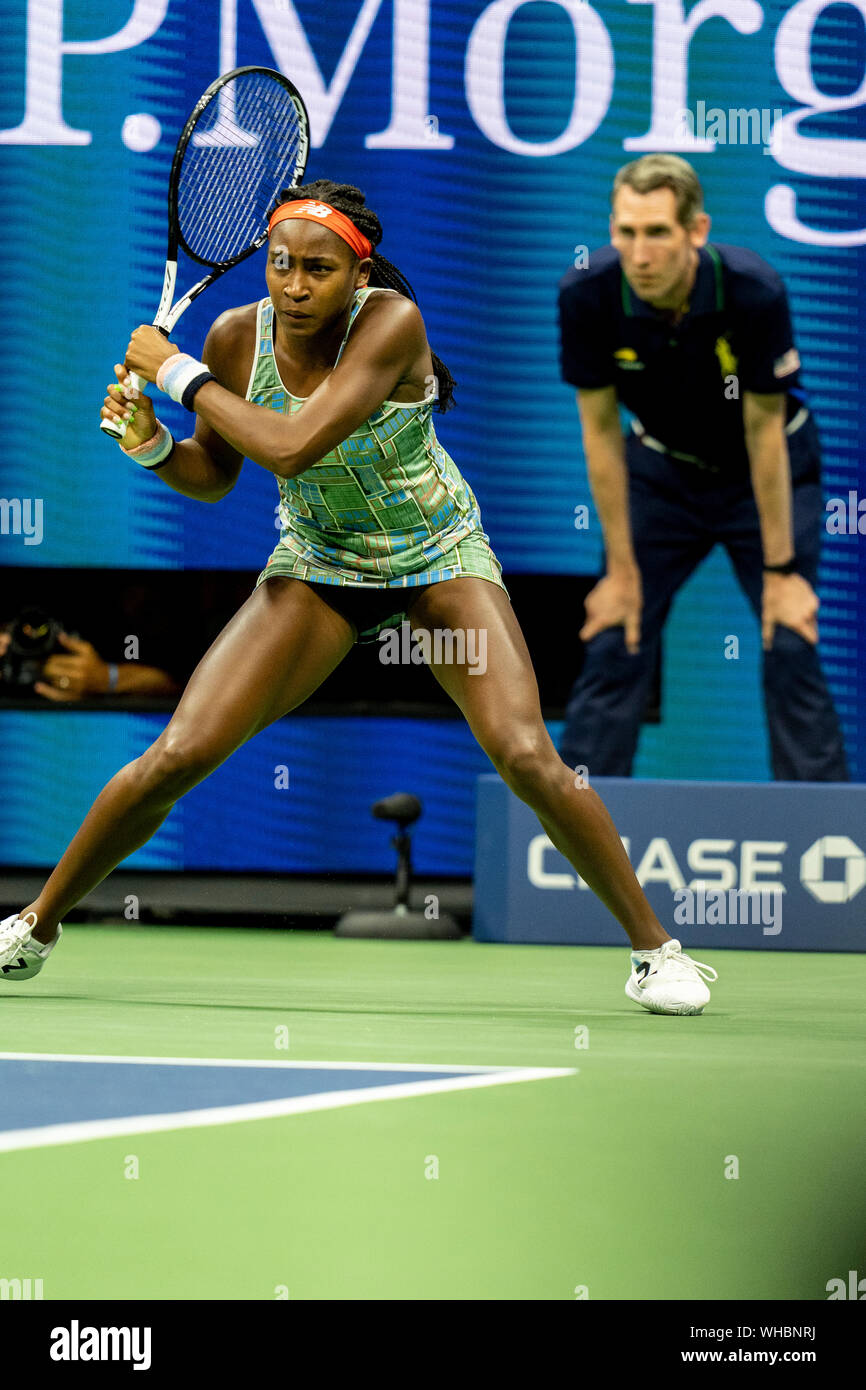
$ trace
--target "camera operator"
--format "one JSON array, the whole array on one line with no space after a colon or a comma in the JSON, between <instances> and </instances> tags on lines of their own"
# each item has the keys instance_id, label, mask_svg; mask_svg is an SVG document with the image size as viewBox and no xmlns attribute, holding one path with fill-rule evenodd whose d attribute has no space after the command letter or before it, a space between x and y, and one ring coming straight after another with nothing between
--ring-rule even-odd
<instances>
[{"instance_id":1,"label":"camera operator","mask_svg":"<svg viewBox=\"0 0 866 1390\"><path fill-rule=\"evenodd\" d=\"M35 695L56 703L69 703L104 695L124 695L169 696L179 693L181 686L167 670L135 660L106 661L92 643L64 630L54 619L36 608L24 610L0 632L0 692L10 697Z\"/></svg>"}]
</instances>

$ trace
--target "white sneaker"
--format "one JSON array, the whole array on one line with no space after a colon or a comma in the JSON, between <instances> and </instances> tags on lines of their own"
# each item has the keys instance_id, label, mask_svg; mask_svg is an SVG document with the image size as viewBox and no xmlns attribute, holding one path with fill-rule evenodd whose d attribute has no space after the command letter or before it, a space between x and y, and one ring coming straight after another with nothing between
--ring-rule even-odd
<instances>
[{"instance_id":1,"label":"white sneaker","mask_svg":"<svg viewBox=\"0 0 866 1390\"><path fill-rule=\"evenodd\" d=\"M50 943L44 944L32 939L32 931L37 924L37 915L31 912L20 918L15 914L0 922L0 981L13 983L29 979L39 973L48 957L62 936L62 926L58 925L56 936Z\"/></svg>"},{"instance_id":2,"label":"white sneaker","mask_svg":"<svg viewBox=\"0 0 866 1390\"><path fill-rule=\"evenodd\" d=\"M625 987L625 992L630 999L652 1012L680 1015L699 1015L711 997L705 981L714 981L719 977L712 967L695 961L684 952L679 941L669 940L654 950L633 950L631 955L632 973Z\"/></svg>"}]
</instances>

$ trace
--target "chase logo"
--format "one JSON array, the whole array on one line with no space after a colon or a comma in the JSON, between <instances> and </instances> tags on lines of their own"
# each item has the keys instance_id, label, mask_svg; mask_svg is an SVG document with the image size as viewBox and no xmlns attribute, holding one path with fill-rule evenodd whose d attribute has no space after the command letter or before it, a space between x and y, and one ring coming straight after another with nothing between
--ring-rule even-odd
<instances>
[{"instance_id":1,"label":"chase logo","mask_svg":"<svg viewBox=\"0 0 866 1390\"><path fill-rule=\"evenodd\" d=\"M866 884L866 856L847 835L828 835L822 837L806 850L800 861L800 877L803 887L819 901L825 903L844 903L850 901ZM844 863L844 878L825 878L825 861L829 859L841 859Z\"/></svg>"},{"instance_id":2,"label":"chase logo","mask_svg":"<svg viewBox=\"0 0 866 1390\"><path fill-rule=\"evenodd\" d=\"M617 366L623 369L630 370L644 370L644 364L638 360L638 356L636 351L628 346L615 351L614 356Z\"/></svg>"},{"instance_id":3,"label":"chase logo","mask_svg":"<svg viewBox=\"0 0 866 1390\"><path fill-rule=\"evenodd\" d=\"M674 892L683 888L731 888L738 884L745 891L774 889L783 893L787 891L783 856L789 845L784 840L770 841L745 840L740 843L739 874L737 869L735 840L699 839L688 843L685 852L685 862L698 876L687 883L670 838L657 836L650 839L634 871L641 887L663 882ZM848 835L825 835L814 842L800 857L800 883L820 903L835 905L849 903L866 885L866 855ZM537 835L530 840L527 857L527 877L532 886L542 889L587 889L587 883L568 865L565 873L546 868L544 855L557 852L546 835ZM840 861L844 867L841 878L838 869L828 871L829 861ZM631 837L621 836L627 853L631 855ZM779 877L771 881L768 876L771 872Z\"/></svg>"}]
</instances>

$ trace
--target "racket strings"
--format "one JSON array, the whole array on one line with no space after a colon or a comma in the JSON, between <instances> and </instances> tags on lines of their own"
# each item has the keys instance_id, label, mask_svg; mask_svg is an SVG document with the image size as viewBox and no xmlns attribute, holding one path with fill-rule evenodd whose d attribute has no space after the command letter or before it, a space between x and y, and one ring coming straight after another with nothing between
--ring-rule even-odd
<instances>
[{"instance_id":1,"label":"racket strings","mask_svg":"<svg viewBox=\"0 0 866 1390\"><path fill-rule=\"evenodd\" d=\"M178 180L177 202L180 231L186 247L198 259L215 266L230 262L265 237L268 215L281 188L293 182L304 136L297 108L285 86L264 74L250 73L230 80L204 109L186 144Z\"/></svg>"}]
</instances>

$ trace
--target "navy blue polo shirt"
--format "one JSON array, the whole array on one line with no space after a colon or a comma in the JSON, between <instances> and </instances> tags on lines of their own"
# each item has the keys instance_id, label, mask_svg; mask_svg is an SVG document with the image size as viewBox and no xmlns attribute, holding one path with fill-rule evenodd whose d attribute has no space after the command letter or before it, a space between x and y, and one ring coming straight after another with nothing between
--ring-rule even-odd
<instances>
[{"instance_id":1,"label":"navy blue polo shirt","mask_svg":"<svg viewBox=\"0 0 866 1390\"><path fill-rule=\"evenodd\" d=\"M636 416L645 431L672 451L690 455L731 476L748 472L742 417L742 396L745 391L766 394L785 392L788 398L787 417L790 421L805 402L786 291L779 274L752 250L726 245L700 247L697 273L687 311L676 325L634 293L623 275L617 251L609 246L592 253L588 268L570 270L559 283L559 312L562 379L578 388L616 387L619 402Z\"/></svg>"}]
</instances>

